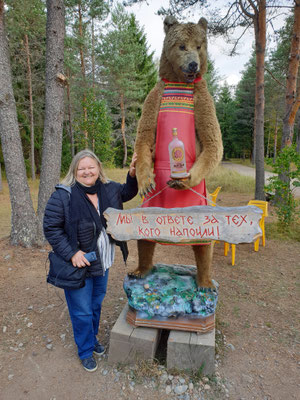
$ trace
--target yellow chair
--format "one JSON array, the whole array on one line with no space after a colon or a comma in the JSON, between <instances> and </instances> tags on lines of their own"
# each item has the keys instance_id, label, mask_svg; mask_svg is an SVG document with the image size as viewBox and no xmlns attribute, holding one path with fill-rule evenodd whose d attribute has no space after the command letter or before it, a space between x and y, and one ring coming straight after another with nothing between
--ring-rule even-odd
<instances>
[{"instance_id":1,"label":"yellow chair","mask_svg":"<svg viewBox=\"0 0 300 400\"><path fill-rule=\"evenodd\" d=\"M213 201L212 206L216 206L216 201L218 194L221 189L220 185L219 187L216 188L214 192L210 193L208 193L208 198ZM232 244L232 265L234 265L235 259L235 246L236 245ZM226 255L227 256L229 248L229 244L230 243L224 242L224 255ZM220 241L214 241L214 243L218 243Z\"/></svg>"},{"instance_id":2,"label":"yellow chair","mask_svg":"<svg viewBox=\"0 0 300 400\"><path fill-rule=\"evenodd\" d=\"M259 223L260 227L262 231L262 244L264 248L265 246L265 217L269 216L268 215L268 203L267 201L255 200L250 200L247 205L251 205L259 207L263 212L262 217ZM254 250L257 251L259 250L259 242L260 238L258 238L254 243Z\"/></svg>"},{"instance_id":3,"label":"yellow chair","mask_svg":"<svg viewBox=\"0 0 300 400\"><path fill-rule=\"evenodd\" d=\"M235 244L231 244L232 260L232 266L236 265L235 264L236 245ZM226 242L224 242L224 255L226 256L228 255L229 247L230 247L230 243Z\"/></svg>"},{"instance_id":4,"label":"yellow chair","mask_svg":"<svg viewBox=\"0 0 300 400\"><path fill-rule=\"evenodd\" d=\"M208 199L212 201L213 203L208 205L214 206L216 205L216 201L218 194L221 189L220 185L219 187L216 188L214 192L210 193L208 193Z\"/></svg>"},{"instance_id":5,"label":"yellow chair","mask_svg":"<svg viewBox=\"0 0 300 400\"><path fill-rule=\"evenodd\" d=\"M215 206L216 206L216 199L220 190L221 190L221 186L217 187L213 193L209 193L209 197L214 203L210 205ZM235 263L235 256L236 246L235 244L231 244L232 258L232 265L236 264ZM229 246L230 244L226 242L224 242L224 255L227 256L229 250ZM219 241L215 241L216 244Z\"/></svg>"},{"instance_id":6,"label":"yellow chair","mask_svg":"<svg viewBox=\"0 0 300 400\"><path fill-rule=\"evenodd\" d=\"M262 244L265 248L265 222L264 224L265 219L268 215L268 202L264 201L256 200L250 200L247 205L253 205L258 207L263 210L263 213L260 221L259 224L262 231ZM232 258L232 266L235 265L236 246L235 244L231 244ZM224 242L224 255L226 256L228 255L229 247L230 243ZM259 242L260 238L258 238L254 243L254 250L257 251L259 250Z\"/></svg>"}]
</instances>

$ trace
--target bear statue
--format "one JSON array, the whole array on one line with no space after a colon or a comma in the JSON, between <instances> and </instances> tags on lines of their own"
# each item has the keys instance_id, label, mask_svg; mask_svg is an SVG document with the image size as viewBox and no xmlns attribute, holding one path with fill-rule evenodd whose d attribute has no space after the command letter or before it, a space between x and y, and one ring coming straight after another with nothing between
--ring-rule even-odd
<instances>
[{"instance_id":1,"label":"bear statue","mask_svg":"<svg viewBox=\"0 0 300 400\"><path fill-rule=\"evenodd\" d=\"M160 79L156 85L149 94L144 103L140 120L138 126L135 148L137 155L136 169L139 191L144 200L142 207L154 207L173 208L203 205L207 205L205 182L204 178L215 169L221 160L223 152L222 139L213 101L203 77L207 69L207 21L202 17L198 23L179 23L173 16L167 16L164 21L165 38L160 63L159 73ZM187 169L189 176L186 180L170 179L170 166L168 145L172 138L172 131L173 127L177 128L179 139L184 143ZM195 256L197 268L197 286L213 288L211 277L212 249L213 244L209 242L192 245ZM138 267L128 275L139 277L143 277L150 271L156 242L145 240L138 240Z\"/></svg>"}]
</instances>

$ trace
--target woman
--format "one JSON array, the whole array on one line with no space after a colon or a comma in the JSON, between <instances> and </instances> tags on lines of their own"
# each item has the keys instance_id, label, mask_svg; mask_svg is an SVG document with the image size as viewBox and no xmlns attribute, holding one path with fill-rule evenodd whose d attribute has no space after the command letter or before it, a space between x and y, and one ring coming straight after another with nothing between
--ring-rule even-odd
<instances>
[{"instance_id":1,"label":"woman","mask_svg":"<svg viewBox=\"0 0 300 400\"><path fill-rule=\"evenodd\" d=\"M97 340L101 310L101 305L106 293L109 269L114 260L115 244L120 246L125 262L128 255L128 250L125 242L115 242L105 231L106 223L103 214L106 208L111 207L119 209L123 208L122 203L131 200L137 193L137 184L135 173L136 153L132 158L126 183L122 184L107 180L104 174L101 163L95 154L89 150L83 150L73 157L68 173L61 184L56 186L56 190L51 196L45 209L44 222L44 233L54 252L67 261L70 260L75 268L87 268L83 287L76 289L65 289L65 295L73 328L74 338L78 348L78 354L85 370L92 372L97 369L97 363L93 355L99 356L104 353L104 348ZM96 260L89 262L85 256L85 253L95 252ZM48 275L48 282L55 278ZM68 282L68 287L73 283Z\"/></svg>"}]
</instances>

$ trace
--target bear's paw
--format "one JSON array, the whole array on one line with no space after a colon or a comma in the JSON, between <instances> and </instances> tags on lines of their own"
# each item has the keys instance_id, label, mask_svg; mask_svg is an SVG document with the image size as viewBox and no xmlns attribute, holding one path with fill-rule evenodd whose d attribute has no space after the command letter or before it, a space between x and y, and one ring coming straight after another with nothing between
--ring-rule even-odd
<instances>
[{"instance_id":1,"label":"bear's paw","mask_svg":"<svg viewBox=\"0 0 300 400\"><path fill-rule=\"evenodd\" d=\"M143 174L137 176L138 182L139 193L141 197L143 197L151 193L155 188L156 187L154 178L156 177L152 171L149 171L148 174L143 173Z\"/></svg>"},{"instance_id":2,"label":"bear's paw","mask_svg":"<svg viewBox=\"0 0 300 400\"><path fill-rule=\"evenodd\" d=\"M178 190L185 190L189 188L189 179L183 179L185 180L177 179L172 179L167 182L167 183L170 188Z\"/></svg>"}]
</instances>

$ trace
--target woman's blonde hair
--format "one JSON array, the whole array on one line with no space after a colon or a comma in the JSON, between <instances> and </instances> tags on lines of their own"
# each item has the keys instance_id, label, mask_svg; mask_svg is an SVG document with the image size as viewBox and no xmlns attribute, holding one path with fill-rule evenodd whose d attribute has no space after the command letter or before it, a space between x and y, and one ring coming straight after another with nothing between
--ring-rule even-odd
<instances>
[{"instance_id":1,"label":"woman's blonde hair","mask_svg":"<svg viewBox=\"0 0 300 400\"><path fill-rule=\"evenodd\" d=\"M99 178L102 183L107 183L107 179L103 170L102 165L102 164L99 159L91 150L87 149L85 149L76 154L73 158L68 171L65 177L64 178L61 182L61 184L68 186L73 186L76 182L76 175L78 167L80 160L86 157L89 157L93 159L97 162L99 169Z\"/></svg>"}]
</instances>

